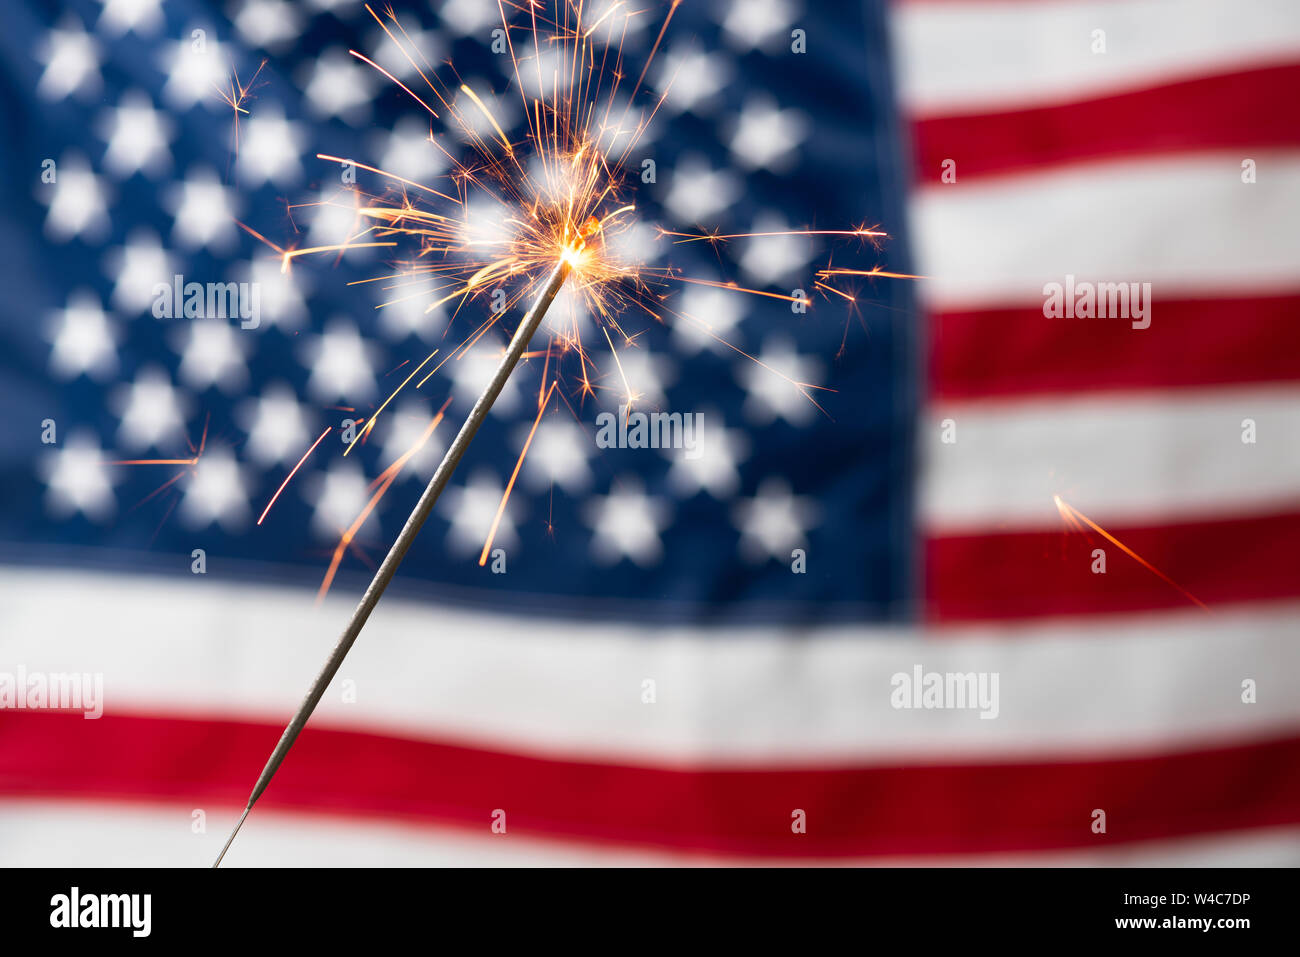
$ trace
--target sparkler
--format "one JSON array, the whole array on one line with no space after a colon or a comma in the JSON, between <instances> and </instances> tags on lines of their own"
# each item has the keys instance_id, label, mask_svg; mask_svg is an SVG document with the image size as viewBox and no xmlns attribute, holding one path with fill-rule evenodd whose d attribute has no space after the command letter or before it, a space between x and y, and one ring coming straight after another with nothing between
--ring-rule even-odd
<instances>
[{"instance_id":1,"label":"sparkler","mask_svg":"<svg viewBox=\"0 0 1300 957\"><path fill-rule=\"evenodd\" d=\"M250 811L267 787L325 692L433 508L450 478L571 271L571 262L562 258L554 267L545 286L525 316L487 386L479 397L356 608L335 647L282 735L252 791L244 811L213 866L218 867Z\"/></svg>"},{"instance_id":2,"label":"sparkler","mask_svg":"<svg viewBox=\"0 0 1300 957\"><path fill-rule=\"evenodd\" d=\"M612 19L623 4L615 3L590 25L583 22L583 0L556 0L555 20L544 20L535 1L518 6L500 1L502 23L528 133L524 143L511 142L488 101L464 82L445 85L416 50L390 8L383 17L366 8L429 89L420 96L390 72L354 50L350 52L399 87L434 118L445 117L459 126L476 159L462 163L431 135L428 142L452 163L451 186L442 191L345 157L319 154L318 159L373 173L396 184L397 195L366 196L353 209L360 230L341 243L294 249L278 246L247 226L243 229L278 252L284 272L300 255L397 244L391 237L404 236L418 243L419 252L398 277L403 285L434 284L413 294L434 298L426 312L455 300L457 311L469 301L515 286L505 306L532 301L498 364L366 590L332 651L277 743L214 866L219 866L247 817L275 775L379 601L478 430L565 284L597 321L623 380L629 409L634 396L608 331L612 328L629 344L634 340L619 326L620 315L633 309L659 322L669 310L653 287L679 281L804 304L806 298L682 275L673 267L647 267L619 254L614 240L633 225L636 206L625 197L621 171L629 153L668 94L665 90L631 129L624 129L628 114L680 0L672 1L645 65L621 108L617 104L625 71L622 40L604 45L592 35L600 28L617 37ZM575 319L556 331L543 353L547 364L539 394L538 423L558 380L546 381L552 359L571 352L578 356L582 396L594 394L587 354ZM744 234L658 232L679 242L719 242L761 236L837 237L873 242L885 233L865 227L843 230L789 230ZM327 589L350 540L414 449L388 469L354 526L343 534L320 593ZM418 389L445 361L462 356L507 313L502 307L413 386ZM528 18L534 55L518 58L506 7ZM827 282L838 275L913 278L884 272L833 270L818 274L818 288L851 299ZM531 432L499 506L480 561L485 559L531 439ZM432 358L430 354L367 420L358 440L370 432L379 414ZM501 215L485 222L472 211L476 203L494 204ZM798 382L770 369L811 400L812 384ZM522 73L534 70L536 95L530 95ZM711 335L706 323L680 312L675 317L697 323ZM543 71L544 46L557 55ZM739 348L713 337L743 356Z\"/></svg>"}]
</instances>

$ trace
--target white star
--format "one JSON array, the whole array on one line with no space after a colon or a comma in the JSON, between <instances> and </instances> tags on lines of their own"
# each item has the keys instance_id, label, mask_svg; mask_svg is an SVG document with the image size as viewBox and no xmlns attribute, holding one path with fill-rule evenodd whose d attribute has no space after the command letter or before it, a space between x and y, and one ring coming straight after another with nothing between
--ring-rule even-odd
<instances>
[{"instance_id":1,"label":"white star","mask_svg":"<svg viewBox=\"0 0 1300 957\"><path fill-rule=\"evenodd\" d=\"M180 520L190 529L202 529L216 522L228 531L236 531L245 526L249 518L248 491L242 470L230 451L222 449L209 449L200 458L192 474L185 482L184 495L178 510Z\"/></svg>"},{"instance_id":2,"label":"white star","mask_svg":"<svg viewBox=\"0 0 1300 957\"><path fill-rule=\"evenodd\" d=\"M634 409L661 409L666 401L666 388L675 382L677 377L674 363L668 357L650 352L643 348L619 348L616 354L606 354L599 364L600 371L601 403L612 408L631 402Z\"/></svg>"},{"instance_id":3,"label":"white star","mask_svg":"<svg viewBox=\"0 0 1300 957\"><path fill-rule=\"evenodd\" d=\"M721 288L688 284L681 296L680 304L673 310L679 314L672 320L672 331L675 343L682 352L693 355L707 348L716 354L735 354L724 343L730 341L733 332L745 314L742 301L742 294Z\"/></svg>"},{"instance_id":4,"label":"white star","mask_svg":"<svg viewBox=\"0 0 1300 957\"><path fill-rule=\"evenodd\" d=\"M515 212L503 202L487 196L473 195L466 201L460 221L456 226L456 234L459 241L466 245L474 245L483 247L502 246L516 239L522 233L512 220Z\"/></svg>"},{"instance_id":5,"label":"white star","mask_svg":"<svg viewBox=\"0 0 1300 957\"><path fill-rule=\"evenodd\" d=\"M374 138L380 158L379 168L415 182L430 185L433 179L443 172L448 165L448 159L444 152L430 141L430 128L428 123L413 117L404 117L395 124L391 131L378 133Z\"/></svg>"},{"instance_id":6,"label":"white star","mask_svg":"<svg viewBox=\"0 0 1300 957\"><path fill-rule=\"evenodd\" d=\"M536 186L538 195L543 201L558 204L566 202L571 190L577 186L577 180L568 164L555 164L544 161L542 157L534 153L528 161L528 175ZM510 235L505 226L498 220L511 217L510 209L499 204L475 210L475 214Z\"/></svg>"},{"instance_id":7,"label":"white star","mask_svg":"<svg viewBox=\"0 0 1300 957\"><path fill-rule=\"evenodd\" d=\"M157 236L144 229L137 229L128 236L125 246L111 248L105 257L106 274L114 278L115 284L111 302L120 313L129 314L151 311L155 298L155 287L159 284L171 285L178 270L175 259L160 243Z\"/></svg>"},{"instance_id":8,"label":"white star","mask_svg":"<svg viewBox=\"0 0 1300 957\"><path fill-rule=\"evenodd\" d=\"M758 48L770 50L788 41L791 27L797 14L795 6L787 0L734 0L722 23L723 29L730 43L739 50L746 51Z\"/></svg>"},{"instance_id":9,"label":"white star","mask_svg":"<svg viewBox=\"0 0 1300 957\"><path fill-rule=\"evenodd\" d=\"M586 341L593 333L603 341L603 336L595 329L591 312L587 299L572 283L566 283L555 298L543 321L544 328L567 341L576 342Z\"/></svg>"},{"instance_id":10,"label":"white star","mask_svg":"<svg viewBox=\"0 0 1300 957\"><path fill-rule=\"evenodd\" d=\"M707 409L703 413L695 451L680 449L666 449L663 453L672 462L668 476L668 483L681 498L688 498L703 490L719 501L733 496L740 485L737 465L748 457L749 440L742 431L724 429L720 414Z\"/></svg>"},{"instance_id":11,"label":"white star","mask_svg":"<svg viewBox=\"0 0 1300 957\"><path fill-rule=\"evenodd\" d=\"M384 436L380 460L386 468L420 443L434 416L433 411L426 402L407 399L395 409L390 407L380 417L374 431ZM431 478L445 450L444 440L439 433L446 434L451 424L444 420L408 459L402 470L402 476L426 481Z\"/></svg>"},{"instance_id":12,"label":"white star","mask_svg":"<svg viewBox=\"0 0 1300 957\"><path fill-rule=\"evenodd\" d=\"M235 27L249 45L276 51L300 35L300 16L293 6L284 0L248 0L241 7L234 20Z\"/></svg>"},{"instance_id":13,"label":"white star","mask_svg":"<svg viewBox=\"0 0 1300 957\"><path fill-rule=\"evenodd\" d=\"M478 35L486 41L492 25L501 26L500 12L495 4L481 2L481 0L445 0L440 11L443 26L460 36Z\"/></svg>"},{"instance_id":14,"label":"white star","mask_svg":"<svg viewBox=\"0 0 1300 957\"><path fill-rule=\"evenodd\" d=\"M322 402L344 401L352 405L370 398L376 391L373 365L375 349L360 336L355 326L341 316L330 321L323 335L306 337L299 350L300 361L312 368L307 389L314 398Z\"/></svg>"},{"instance_id":15,"label":"white star","mask_svg":"<svg viewBox=\"0 0 1300 957\"><path fill-rule=\"evenodd\" d=\"M260 292L259 306L263 325L270 325L288 331L296 330L302 326L307 316L305 280L299 272L282 273L280 258L260 258L237 266L233 269L235 281L255 284Z\"/></svg>"},{"instance_id":16,"label":"white star","mask_svg":"<svg viewBox=\"0 0 1300 957\"><path fill-rule=\"evenodd\" d=\"M322 473L313 473L304 485L304 497L314 510L311 523L312 531L320 538L336 540L353 524L373 494L366 477L359 463L351 460L337 459ZM373 535L380 529L374 513L359 532L366 535Z\"/></svg>"},{"instance_id":17,"label":"white star","mask_svg":"<svg viewBox=\"0 0 1300 957\"><path fill-rule=\"evenodd\" d=\"M571 420L559 416L547 415L539 425L524 461L523 479L532 489L543 490L557 484L570 494L583 491L590 483L591 473L587 463L593 452L594 440L585 430ZM517 447L522 449L529 427L525 426L516 432Z\"/></svg>"},{"instance_id":18,"label":"white star","mask_svg":"<svg viewBox=\"0 0 1300 957\"><path fill-rule=\"evenodd\" d=\"M157 367L147 367L138 372L133 384L120 386L111 397L111 407L120 417L118 445L133 450L152 448L162 451L185 439L184 422L184 398L178 390L174 389L166 372Z\"/></svg>"},{"instance_id":19,"label":"white star","mask_svg":"<svg viewBox=\"0 0 1300 957\"><path fill-rule=\"evenodd\" d=\"M653 110L648 111L644 108L632 105L625 95L619 93L609 97L610 107L607 112L602 107L598 119L593 120L593 139L606 155L613 156L629 149L633 141L638 150L651 146L660 136L660 125L654 122ZM632 161L639 167L641 157L631 157Z\"/></svg>"},{"instance_id":20,"label":"white star","mask_svg":"<svg viewBox=\"0 0 1300 957\"><path fill-rule=\"evenodd\" d=\"M714 170L701 155L688 155L679 160L672 172L669 189L664 201L668 209L678 221L687 224L697 224L713 220L717 215L730 207L741 195L740 185L735 175L726 169Z\"/></svg>"},{"instance_id":21,"label":"white star","mask_svg":"<svg viewBox=\"0 0 1300 957\"><path fill-rule=\"evenodd\" d=\"M319 117L327 119L337 117L352 126L359 126L367 120L370 114L370 103L375 83L375 71L340 49L332 49L317 57L304 76L304 92L311 110Z\"/></svg>"},{"instance_id":22,"label":"white star","mask_svg":"<svg viewBox=\"0 0 1300 957\"><path fill-rule=\"evenodd\" d=\"M717 95L732 81L733 71L729 58L719 53L705 53L691 46L679 45L668 52L658 70L656 88L661 94L666 92L664 108L674 113L691 112L698 114L713 113L717 104Z\"/></svg>"},{"instance_id":23,"label":"white star","mask_svg":"<svg viewBox=\"0 0 1300 957\"><path fill-rule=\"evenodd\" d=\"M183 184L173 184L166 194L165 206L174 217L173 242L187 249L207 248L218 254L228 252L235 244L236 235L237 195L223 185L215 172L207 168L197 169L191 168Z\"/></svg>"},{"instance_id":24,"label":"white star","mask_svg":"<svg viewBox=\"0 0 1300 957\"><path fill-rule=\"evenodd\" d=\"M515 56L518 63L519 82L527 98L555 102L563 101L572 86L572 80L564 51L556 44L543 44L540 48L529 39L522 43L515 37Z\"/></svg>"},{"instance_id":25,"label":"white star","mask_svg":"<svg viewBox=\"0 0 1300 957\"><path fill-rule=\"evenodd\" d=\"M171 167L171 156L168 146L172 137L172 123L164 113L154 110L149 96L138 90L129 90L121 96L118 107L101 113L98 124L99 136L109 144L102 164L110 173L124 179L142 170L149 178L156 178Z\"/></svg>"},{"instance_id":26,"label":"white star","mask_svg":"<svg viewBox=\"0 0 1300 957\"><path fill-rule=\"evenodd\" d=\"M50 363L52 373L59 378L70 379L82 374L101 381L113 375L119 366L116 352L117 336L102 308L99 298L93 291L81 289L71 293L64 309L53 314L49 337L53 345Z\"/></svg>"},{"instance_id":27,"label":"white star","mask_svg":"<svg viewBox=\"0 0 1300 957\"><path fill-rule=\"evenodd\" d=\"M201 391L215 385L228 394L243 389L248 380L246 360L249 349L246 339L236 326L228 322L210 318L187 321L184 331L176 330L185 341L178 377L193 390Z\"/></svg>"},{"instance_id":28,"label":"white star","mask_svg":"<svg viewBox=\"0 0 1300 957\"><path fill-rule=\"evenodd\" d=\"M425 342L431 342L439 338L447 323L447 315L443 306L436 307L431 311L425 311L436 298L437 280L413 282L409 277L397 275L389 282L371 284L378 311L379 328L385 336L397 342L413 335Z\"/></svg>"},{"instance_id":29,"label":"white star","mask_svg":"<svg viewBox=\"0 0 1300 957\"><path fill-rule=\"evenodd\" d=\"M67 15L60 22L60 27L51 29L36 58L45 66L37 87L37 95L46 100L62 100L75 91L93 95L101 87L99 48L97 41L83 29L81 22L75 16Z\"/></svg>"},{"instance_id":30,"label":"white star","mask_svg":"<svg viewBox=\"0 0 1300 957\"><path fill-rule=\"evenodd\" d=\"M766 341L756 363L741 359L737 366L737 378L748 393L744 406L745 415L758 425L769 424L778 417L793 425L801 425L810 421L817 412L814 402L815 395L802 391L796 383L814 385L821 372L821 365L815 358L799 355L790 341L774 336Z\"/></svg>"},{"instance_id":31,"label":"white star","mask_svg":"<svg viewBox=\"0 0 1300 957\"><path fill-rule=\"evenodd\" d=\"M737 120L736 128L729 145L732 155L739 164L750 169L767 169L777 172L789 171L797 158L797 147L806 137L811 127L807 117L800 111L794 108L782 110L767 96L754 96L747 99Z\"/></svg>"},{"instance_id":32,"label":"white star","mask_svg":"<svg viewBox=\"0 0 1300 957\"><path fill-rule=\"evenodd\" d=\"M270 182L278 186L288 185L298 180L302 172L299 158L305 146L306 135L301 125L287 120L278 107L264 106L254 112L241 126L241 141L237 161L237 168L240 179L249 186L255 187Z\"/></svg>"},{"instance_id":33,"label":"white star","mask_svg":"<svg viewBox=\"0 0 1300 957\"><path fill-rule=\"evenodd\" d=\"M733 522L741 532L740 553L748 561L757 563L770 559L789 560L792 549L805 545L807 530L818 523L819 509L811 499L793 496L788 484L777 478L767 478L760 486L755 497L738 502L733 511Z\"/></svg>"},{"instance_id":34,"label":"white star","mask_svg":"<svg viewBox=\"0 0 1300 957\"><path fill-rule=\"evenodd\" d=\"M623 228L610 231L605 237L605 246L607 254L615 261L634 266L649 264L658 259L663 252L663 238L656 228L643 221L634 221Z\"/></svg>"},{"instance_id":35,"label":"white star","mask_svg":"<svg viewBox=\"0 0 1300 957\"><path fill-rule=\"evenodd\" d=\"M476 347L450 361L443 368L453 379L453 391L458 403L462 403L466 409L477 399L490 380L500 362L502 355L500 347L482 339ZM519 399L516 385L517 377L511 376L491 410L494 415L509 418L517 407Z\"/></svg>"},{"instance_id":36,"label":"white star","mask_svg":"<svg viewBox=\"0 0 1300 957\"><path fill-rule=\"evenodd\" d=\"M298 403L294 393L286 384L279 382L266 387L259 398L242 401L236 412L237 420L248 435L245 451L248 457L264 467L295 464L319 433L312 434L310 413Z\"/></svg>"},{"instance_id":37,"label":"white star","mask_svg":"<svg viewBox=\"0 0 1300 957\"><path fill-rule=\"evenodd\" d=\"M161 95L167 104L175 110L187 110L199 102L214 110L225 108L216 92L218 88L229 88L229 61L211 30L192 24L183 31L181 39L170 42L157 61L168 78ZM202 29L205 35L201 46L197 47L193 32Z\"/></svg>"},{"instance_id":38,"label":"white star","mask_svg":"<svg viewBox=\"0 0 1300 957\"><path fill-rule=\"evenodd\" d=\"M84 234L88 240L94 240L104 235L109 225L106 199L108 191L83 157L75 153L65 153L57 165L55 183L37 187L37 197L49 206L44 228L46 236L52 241L61 243Z\"/></svg>"},{"instance_id":39,"label":"white star","mask_svg":"<svg viewBox=\"0 0 1300 957\"><path fill-rule=\"evenodd\" d=\"M107 457L93 436L84 432L79 432L68 437L64 446L40 461L39 469L46 486L45 504L48 513L55 518L66 518L79 513L96 523L102 523L111 517L115 509L115 499L108 467L104 464Z\"/></svg>"},{"instance_id":40,"label":"white star","mask_svg":"<svg viewBox=\"0 0 1300 957\"><path fill-rule=\"evenodd\" d=\"M321 246L368 241L371 237L361 235L365 228L358 211L362 205L362 194L350 188L333 188L327 187L319 192L317 200L309 205L305 215L311 219L305 245L312 246ZM374 254L373 248L362 247L345 251L343 255L350 259L368 259Z\"/></svg>"},{"instance_id":41,"label":"white star","mask_svg":"<svg viewBox=\"0 0 1300 957\"><path fill-rule=\"evenodd\" d=\"M163 16L159 5L162 0L100 0L104 8L97 24L98 28L111 38L120 37L129 32L142 36L154 34L163 22Z\"/></svg>"},{"instance_id":42,"label":"white star","mask_svg":"<svg viewBox=\"0 0 1300 957\"><path fill-rule=\"evenodd\" d=\"M812 255L811 243L808 237L788 234L789 226L784 219L764 213L753 223L750 232L757 235L745 241L744 251L740 259L741 267L749 277L764 285L788 283L798 281Z\"/></svg>"},{"instance_id":43,"label":"white star","mask_svg":"<svg viewBox=\"0 0 1300 957\"><path fill-rule=\"evenodd\" d=\"M308 5L313 9L323 12L331 12L340 17L355 15L362 5L363 0L307 0Z\"/></svg>"},{"instance_id":44,"label":"white star","mask_svg":"<svg viewBox=\"0 0 1300 957\"><path fill-rule=\"evenodd\" d=\"M650 19L644 7L639 8L634 4L629 5L625 0L589 0L583 4L582 32L596 43L619 44L625 37L629 40L648 26Z\"/></svg>"},{"instance_id":45,"label":"white star","mask_svg":"<svg viewBox=\"0 0 1300 957\"><path fill-rule=\"evenodd\" d=\"M445 45L441 37L433 31L414 29L410 24L403 22L404 30L400 37L402 41L400 48L382 29L374 30L366 47L360 49L391 74L401 80L416 79L419 83L419 70L429 75L431 65L446 59Z\"/></svg>"},{"instance_id":46,"label":"white star","mask_svg":"<svg viewBox=\"0 0 1300 957\"><path fill-rule=\"evenodd\" d=\"M659 534L669 525L669 508L662 500L646 496L638 479L633 476L620 480L607 496L595 496L585 505L585 521L593 528L592 555L601 564L614 564L626 558L642 568L656 564L662 559L663 549Z\"/></svg>"},{"instance_id":47,"label":"white star","mask_svg":"<svg viewBox=\"0 0 1300 957\"><path fill-rule=\"evenodd\" d=\"M486 541L500 504L503 488L497 477L480 469L462 486L448 487L438 504L439 511L451 524L448 534L448 545L457 555L478 554ZM509 498L493 540L493 548L502 547L508 550L518 544L515 521L522 510L517 494Z\"/></svg>"}]
</instances>

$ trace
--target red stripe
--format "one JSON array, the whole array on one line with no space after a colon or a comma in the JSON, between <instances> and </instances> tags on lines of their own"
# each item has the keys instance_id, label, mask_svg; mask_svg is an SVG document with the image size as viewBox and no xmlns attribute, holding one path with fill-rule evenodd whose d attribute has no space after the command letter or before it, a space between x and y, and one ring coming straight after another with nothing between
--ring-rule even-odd
<instances>
[{"instance_id":1,"label":"red stripe","mask_svg":"<svg viewBox=\"0 0 1300 957\"><path fill-rule=\"evenodd\" d=\"M1154 301L1149 328L1137 330L1124 320L1047 319L1040 306L940 313L931 318L930 389L937 398L956 398L1084 392L1118 389L1144 389L1300 380L1300 295L1235 299Z\"/></svg>"},{"instance_id":2,"label":"red stripe","mask_svg":"<svg viewBox=\"0 0 1300 957\"><path fill-rule=\"evenodd\" d=\"M1300 63L1211 76L1110 96L1013 111L919 119L914 125L916 176L919 183L940 184L944 159L954 159L958 185L972 178L1067 163L1139 155L1158 155L1196 150L1233 149L1250 158L1255 150L1300 145Z\"/></svg>"},{"instance_id":3,"label":"red stripe","mask_svg":"<svg viewBox=\"0 0 1300 957\"><path fill-rule=\"evenodd\" d=\"M262 801L264 806L459 825L487 834L494 809L505 809L508 834L617 841L700 851L769 856L845 856L949 854L1083 847L1300 822L1300 737L1209 750L1073 762L779 770L678 770L549 760L355 732L307 729ZM149 800L166 799L235 815L280 731L279 726L110 714L97 721L50 713L7 712L0 716L0 791L10 795ZM1105 808L1110 826L1105 836L1091 833L1093 809ZM791 833L792 811L806 811L807 834Z\"/></svg>"},{"instance_id":4,"label":"red stripe","mask_svg":"<svg viewBox=\"0 0 1300 957\"><path fill-rule=\"evenodd\" d=\"M929 618L938 621L1021 619L1046 616L1196 607L1182 594L1094 532L1060 530L935 537L926 542L927 601ZM1300 597L1300 575L1296 574L1294 543L1300 539L1300 512L1260 517L1153 527L1107 527L1107 531L1211 608L1221 604ZM1106 574L1094 574L1092 550L1101 547L1106 553Z\"/></svg>"}]
</instances>

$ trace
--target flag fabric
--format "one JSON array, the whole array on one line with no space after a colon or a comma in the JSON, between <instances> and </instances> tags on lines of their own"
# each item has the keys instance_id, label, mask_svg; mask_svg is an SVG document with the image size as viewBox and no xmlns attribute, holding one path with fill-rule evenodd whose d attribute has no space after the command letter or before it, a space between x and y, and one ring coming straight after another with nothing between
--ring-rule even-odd
<instances>
[{"instance_id":1,"label":"flag fabric","mask_svg":"<svg viewBox=\"0 0 1300 957\"><path fill-rule=\"evenodd\" d=\"M1296 863L1300 860L1300 573L1291 547L1300 528L1300 233L1300 8L1283 0L956 0L816 5L787 0L718 1L670 5L586 4L595 49L620 51L615 71L646 82L628 107L649 124L626 164L643 227L628 238L643 259L713 283L731 281L812 304L688 283L669 291L663 320L631 315L608 343L580 300L562 293L554 313L588 336L593 392L568 367L541 417L542 355L522 363L313 718L230 852L229 864ZM357 235L358 191L439 179L466 142L412 102L421 78L360 2L235 0L229 3L75 2L20 5L3 42L10 184L3 224L5 437L0 459L0 862L7 864L210 864L293 710L502 351L496 328L456 359L437 365L484 321L486 301L439 307L378 248L300 257L286 273L274 249L337 244ZM512 140L527 130L498 30L527 48L526 11L484 0L394 6L411 43L433 67L481 91ZM620 417L629 391L639 409L700 417L697 448L603 447L599 416ZM863 259L863 244L783 233L866 225L890 234L866 259L915 280L862 276L819 290L817 269ZM184 312L189 282L247 298L245 312L207 319ZM18 690L84 677L78 708L29 707ZM445 418L376 501L376 483L446 404ZM676 243L651 227L764 235L722 243ZM435 374L400 391L349 455L346 444L418 367ZM484 563L479 558L523 447L528 449Z\"/></svg>"}]
</instances>

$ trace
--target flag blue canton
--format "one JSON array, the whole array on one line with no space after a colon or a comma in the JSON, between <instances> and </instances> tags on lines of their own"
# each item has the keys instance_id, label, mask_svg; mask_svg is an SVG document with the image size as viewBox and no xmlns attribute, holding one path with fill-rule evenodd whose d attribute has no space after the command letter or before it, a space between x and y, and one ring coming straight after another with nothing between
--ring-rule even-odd
<instances>
[{"instance_id":1,"label":"flag blue canton","mask_svg":"<svg viewBox=\"0 0 1300 957\"><path fill-rule=\"evenodd\" d=\"M357 535L333 588L358 588L397 532L505 341L501 335L396 399L364 443L343 458L346 421L367 418L423 357L461 342L482 320L481 300L453 315L369 278L386 274L384 249L299 259L285 278L274 253L235 226L235 219L283 246L340 242L354 226L351 193L322 153L350 157L424 182L446 171L427 141L429 117L396 86L345 53L356 48L400 76L401 63L361 4L256 0L220 6L111 2L26 5L12 11L4 42L7 183L32 185L11 192L3 220L5 434L0 447L0 545L9 561L76 563L189 574L194 549L204 549L208 574L318 583L340 534L367 503L370 482L404 450L449 396L447 419L406 468ZM697 287L673 288L669 302L703 317L735 348L792 377L817 384L819 408L757 363L682 324L629 315L618 355L641 409L703 414L704 454L596 447L596 415L617 408L624 392L602 338L589 347L601 378L595 398L581 396L571 373L559 385L566 399L544 417L495 541L507 557L503 576L477 565L477 554L534 417L540 362L522 365L397 577L402 591L563 614L703 619L882 620L909 616L913 587L912 438L918 389L911 287L877 280L858 286L856 308L833 296L796 315L788 302ZM892 235L877 257L885 268L907 272L901 156L880 4L818 5L815 11L767 1L733 19L730 4L683 4L646 75L645 101L673 86L627 166L641 218L669 229L738 232L879 225ZM496 95L508 134L523 136L509 59L491 52L498 5L457 0L395 11L420 49ZM814 269L854 248L776 237L724 245L653 243L649 255L693 275L782 292L813 291ZM257 282L262 316L255 330L225 319L155 319L152 288L176 275L198 282ZM623 73L640 74L666 10L650 9L628 27ZM235 114L218 93L235 68L246 83L265 58L232 146ZM254 522L292 467L327 426L333 427L259 527ZM108 465L111 461L187 457L207 433L194 468ZM806 30L809 53L790 53L793 29ZM384 179L359 172L357 186L379 192ZM433 121L432 132L457 150L456 138ZM792 571L795 549L803 549L806 573Z\"/></svg>"}]
</instances>

